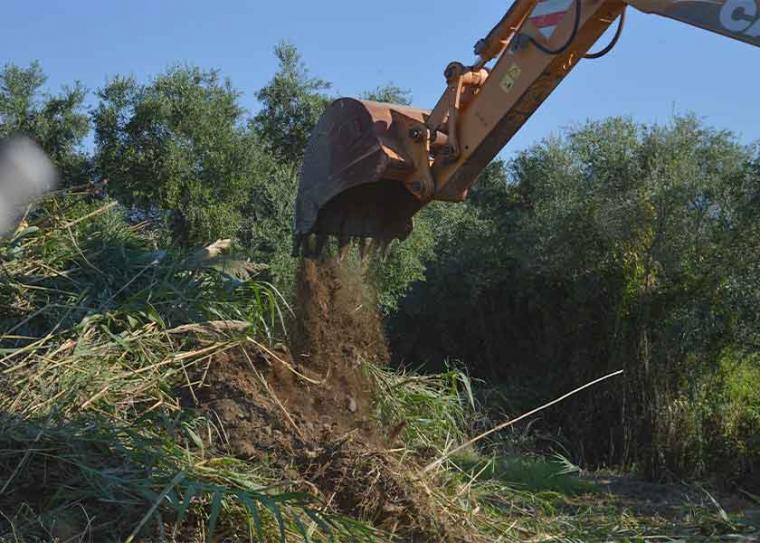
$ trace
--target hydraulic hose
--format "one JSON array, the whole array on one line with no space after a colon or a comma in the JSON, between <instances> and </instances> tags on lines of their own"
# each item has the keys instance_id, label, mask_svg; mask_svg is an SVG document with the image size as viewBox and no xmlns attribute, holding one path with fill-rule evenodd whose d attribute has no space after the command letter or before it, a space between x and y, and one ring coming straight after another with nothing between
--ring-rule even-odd
<instances>
[{"instance_id":1,"label":"hydraulic hose","mask_svg":"<svg viewBox=\"0 0 760 543\"><path fill-rule=\"evenodd\" d=\"M608 45L600 51L593 53L586 54L584 57L586 59L597 59L602 57L609 53L615 46L618 42L622 34L625 22L626 8L624 7L619 18L618 23L617 29L612 39Z\"/></svg>"}]
</instances>

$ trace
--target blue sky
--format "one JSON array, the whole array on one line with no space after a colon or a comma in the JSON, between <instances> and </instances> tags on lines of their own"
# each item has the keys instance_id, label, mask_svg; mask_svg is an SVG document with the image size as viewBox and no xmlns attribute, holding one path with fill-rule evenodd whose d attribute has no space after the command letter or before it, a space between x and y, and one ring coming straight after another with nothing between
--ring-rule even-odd
<instances>
[{"instance_id":1,"label":"blue sky","mask_svg":"<svg viewBox=\"0 0 760 543\"><path fill-rule=\"evenodd\" d=\"M42 63L52 88L79 78L89 89L98 89L111 75L130 74L144 80L173 63L184 62L221 70L244 93L243 102L252 111L255 107L254 92L268 81L276 65L271 49L280 40L289 40L299 48L312 73L333 83L336 95L355 95L389 81L412 91L415 105L432 107L443 88L442 70L450 60L472 61L472 45L499 19L510 3L499 0L474 0L468 3L451 0L386 0L382 3L357 0L298 1L120 0L57 0L44 2L5 0L0 28L0 60L24 65L35 59ZM625 33L615 51L601 60L583 62L560 86L508 146L506 155L572 124L616 114L629 115L639 120L666 122L675 113L695 112L714 126L736 131L746 143L760 138L760 49L666 19L630 11Z\"/></svg>"}]
</instances>

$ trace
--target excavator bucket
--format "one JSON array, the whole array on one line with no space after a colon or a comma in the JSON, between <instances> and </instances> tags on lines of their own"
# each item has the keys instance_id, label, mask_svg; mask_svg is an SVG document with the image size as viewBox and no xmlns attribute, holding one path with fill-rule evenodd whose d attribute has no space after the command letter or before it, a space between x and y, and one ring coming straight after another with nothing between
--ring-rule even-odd
<instances>
[{"instance_id":1,"label":"excavator bucket","mask_svg":"<svg viewBox=\"0 0 760 543\"><path fill-rule=\"evenodd\" d=\"M365 247L368 238L386 247L393 239L405 239L412 230L412 216L424 205L419 194L415 195L409 187L415 172L414 164L406 149L400 131L422 123L428 112L407 107L346 98L341 98L332 103L326 110L312 133L306 148L295 209L294 255L318 257L330 236L344 247L353 239L360 239L360 248Z\"/></svg>"}]
</instances>

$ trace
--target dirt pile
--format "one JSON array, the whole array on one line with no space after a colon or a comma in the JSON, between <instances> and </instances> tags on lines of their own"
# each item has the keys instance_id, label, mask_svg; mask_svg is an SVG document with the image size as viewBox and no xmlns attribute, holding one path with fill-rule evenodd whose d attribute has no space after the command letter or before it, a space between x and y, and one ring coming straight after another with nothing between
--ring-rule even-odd
<instances>
[{"instance_id":1,"label":"dirt pile","mask_svg":"<svg viewBox=\"0 0 760 543\"><path fill-rule=\"evenodd\" d=\"M342 439L348 434L369 445L382 447L383 443L372 417L372 383L362 368L363 363L384 364L388 355L380 317L368 289L362 281L358 264L330 258L318 261L306 260L301 262L298 272L295 312L290 350L272 351L263 346L242 351L232 351L218 357L205 376L203 388L198 392L206 403L212 402L222 421L238 429L230 435L230 445L236 454L252 453L252 432L260 426L267 432L283 423L298 437L311 441ZM266 414L274 414L277 420L259 420ZM258 426L254 428L244 422L250 417Z\"/></svg>"},{"instance_id":2,"label":"dirt pile","mask_svg":"<svg viewBox=\"0 0 760 543\"><path fill-rule=\"evenodd\" d=\"M309 400L299 400L294 390L307 394L318 389L314 386L302 388L289 379L282 379L289 370L279 371L280 362L269 355L259 353L257 357L248 351L239 353L232 352L209 365L204 386L195 391L199 405L222 426L226 451L244 460L261 461L284 473L300 490L318 495L329 508L344 514L370 521L376 526L400 536L405 541L445 541L451 539L437 517L429 498L411 478L408 465L403 465L381 446L380 431L368 420L357 422L355 429L344 432L347 417L339 416L332 420L326 412L331 403L320 399L318 407L309 407ZM328 393L317 392L317 397L322 398Z\"/></svg>"},{"instance_id":3,"label":"dirt pile","mask_svg":"<svg viewBox=\"0 0 760 543\"><path fill-rule=\"evenodd\" d=\"M278 468L305 491L319 494L327 506L342 513L366 520L406 541L440 541L459 540L439 517L429 495L420 484L412 480L413 471L388 450L387 437L373 419L373 388L371 380L362 369L362 363L384 364L388 356L381 320L357 263L330 258L318 261L304 260L299 267L296 297L296 320L291 350L272 351L265 347L231 350L217 357L205 370L202 386L186 399L208 413L224 430L224 447L232 454L246 460L260 460Z\"/></svg>"}]
</instances>

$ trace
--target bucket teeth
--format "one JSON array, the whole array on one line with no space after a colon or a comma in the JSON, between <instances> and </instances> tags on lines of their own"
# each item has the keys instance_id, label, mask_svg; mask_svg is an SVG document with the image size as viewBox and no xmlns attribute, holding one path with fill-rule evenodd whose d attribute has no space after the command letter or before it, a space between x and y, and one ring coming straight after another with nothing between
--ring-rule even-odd
<instances>
[{"instance_id":1,"label":"bucket teeth","mask_svg":"<svg viewBox=\"0 0 760 543\"><path fill-rule=\"evenodd\" d=\"M293 257L297 257L301 256L304 242L304 236L297 234L293 236L293 245L291 254Z\"/></svg>"},{"instance_id":2,"label":"bucket teeth","mask_svg":"<svg viewBox=\"0 0 760 543\"><path fill-rule=\"evenodd\" d=\"M350 249L350 237L342 236L338 238L338 258L341 262L345 258L348 253Z\"/></svg>"},{"instance_id":3,"label":"bucket teeth","mask_svg":"<svg viewBox=\"0 0 760 543\"><path fill-rule=\"evenodd\" d=\"M326 236L315 234L309 234L304 236L300 236L300 255L305 258L314 259L319 258L326 242ZM294 253L297 257L299 253L297 248L294 248Z\"/></svg>"},{"instance_id":4,"label":"bucket teeth","mask_svg":"<svg viewBox=\"0 0 760 543\"><path fill-rule=\"evenodd\" d=\"M364 261L368 255L369 243L369 238L359 238L358 245L359 255L361 260Z\"/></svg>"},{"instance_id":5,"label":"bucket teeth","mask_svg":"<svg viewBox=\"0 0 760 543\"><path fill-rule=\"evenodd\" d=\"M303 256L307 258L313 258L314 253L315 241L315 236L312 234L308 234L305 238L303 246Z\"/></svg>"},{"instance_id":6,"label":"bucket teeth","mask_svg":"<svg viewBox=\"0 0 760 543\"><path fill-rule=\"evenodd\" d=\"M321 257L328 240L328 236L323 234L315 234L314 253L314 258L319 258Z\"/></svg>"},{"instance_id":7,"label":"bucket teeth","mask_svg":"<svg viewBox=\"0 0 760 543\"><path fill-rule=\"evenodd\" d=\"M384 240L381 245L380 251L381 259L385 261L386 260L387 260L390 254L391 244L391 242L387 240Z\"/></svg>"},{"instance_id":8,"label":"bucket teeth","mask_svg":"<svg viewBox=\"0 0 760 543\"><path fill-rule=\"evenodd\" d=\"M352 243L358 248L359 257L363 261L374 258L386 260L389 255L391 246L391 240L381 238L338 236L310 233L310 234L294 236L292 256L313 259L321 258L325 253L333 254L332 244L330 240L335 240L337 247L336 255L339 261L343 261L350 251Z\"/></svg>"},{"instance_id":9,"label":"bucket teeth","mask_svg":"<svg viewBox=\"0 0 760 543\"><path fill-rule=\"evenodd\" d=\"M382 245L382 241L377 238L371 238L368 250L368 254L370 258L374 258L380 255Z\"/></svg>"}]
</instances>

